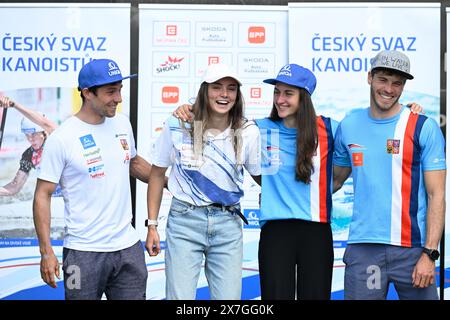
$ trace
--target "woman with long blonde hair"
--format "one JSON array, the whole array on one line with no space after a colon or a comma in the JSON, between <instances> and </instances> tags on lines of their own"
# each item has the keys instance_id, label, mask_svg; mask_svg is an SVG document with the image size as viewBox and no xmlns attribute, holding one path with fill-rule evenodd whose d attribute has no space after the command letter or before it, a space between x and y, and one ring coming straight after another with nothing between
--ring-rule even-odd
<instances>
[{"instance_id":1,"label":"woman with long blonde hair","mask_svg":"<svg viewBox=\"0 0 450 320\"><path fill-rule=\"evenodd\" d=\"M259 132L254 122L244 120L244 103L240 89L241 83L231 69L225 65L210 65L207 70L193 106L194 124L184 123L171 116L165 123L162 133L156 144L156 150L152 162L153 166L148 189L148 231L146 245L147 250L152 257L160 252L160 240L156 227L162 196L165 173L168 167L172 168L167 186L173 196L166 229L166 299L195 299L197 284L203 261L212 299L241 299L243 245L242 240L242 216L239 202L243 195L243 186L244 166L253 175L258 176L260 172L259 153Z\"/></svg>"}]
</instances>

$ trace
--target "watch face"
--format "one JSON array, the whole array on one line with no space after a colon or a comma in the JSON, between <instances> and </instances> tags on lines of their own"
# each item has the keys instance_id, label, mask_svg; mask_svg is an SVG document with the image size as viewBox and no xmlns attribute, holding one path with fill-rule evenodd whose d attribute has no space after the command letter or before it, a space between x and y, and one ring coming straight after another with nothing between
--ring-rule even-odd
<instances>
[{"instance_id":1,"label":"watch face","mask_svg":"<svg viewBox=\"0 0 450 320\"><path fill-rule=\"evenodd\" d=\"M440 255L438 251L436 250L431 250L430 254L429 254L432 260L435 260L439 259Z\"/></svg>"},{"instance_id":2,"label":"watch face","mask_svg":"<svg viewBox=\"0 0 450 320\"><path fill-rule=\"evenodd\" d=\"M428 255L431 260L435 261L439 259L440 255L439 251L438 250L425 248L422 250Z\"/></svg>"}]
</instances>

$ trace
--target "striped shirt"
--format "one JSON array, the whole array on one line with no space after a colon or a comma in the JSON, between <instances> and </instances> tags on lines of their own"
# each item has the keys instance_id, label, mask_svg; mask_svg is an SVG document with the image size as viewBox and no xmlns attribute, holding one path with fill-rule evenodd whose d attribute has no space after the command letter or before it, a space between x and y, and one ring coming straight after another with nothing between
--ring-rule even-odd
<instances>
[{"instance_id":1,"label":"striped shirt","mask_svg":"<svg viewBox=\"0 0 450 320\"><path fill-rule=\"evenodd\" d=\"M330 222L332 202L332 170L333 136L338 122L322 116L317 116L318 136L318 147L313 158L314 172L311 176L311 183L307 184L295 179L297 146L297 129L284 127L283 121L273 121L267 118L265 119L255 120L260 129L262 154L262 191L260 225L269 220L292 219L298 219L326 223Z\"/></svg>"},{"instance_id":2,"label":"striped shirt","mask_svg":"<svg viewBox=\"0 0 450 320\"><path fill-rule=\"evenodd\" d=\"M419 247L424 245L426 238L427 195L424 183L424 171L439 170L446 169L445 154L445 142L438 124L432 119L425 116L411 113L408 108L402 107L401 112L395 116L387 119L371 119L369 109L360 110L349 115L341 122L336 134L334 161L337 166L352 167L355 197L352 220L350 226L348 243L378 243L409 247Z\"/></svg>"},{"instance_id":3,"label":"striped shirt","mask_svg":"<svg viewBox=\"0 0 450 320\"><path fill-rule=\"evenodd\" d=\"M229 127L223 132L216 134L207 132L201 154L197 156L194 153L194 146L190 133L182 127L179 120L172 116L164 123L164 128L156 143L155 152L152 157L152 164L161 167L172 167L167 187L174 197L194 205L201 206L217 203L227 206L237 204L244 194L243 188L244 168L252 175L260 175L260 141L259 130L253 121L246 122L242 129L242 147L240 165L236 165L236 156L232 142L233 132Z\"/></svg>"}]
</instances>

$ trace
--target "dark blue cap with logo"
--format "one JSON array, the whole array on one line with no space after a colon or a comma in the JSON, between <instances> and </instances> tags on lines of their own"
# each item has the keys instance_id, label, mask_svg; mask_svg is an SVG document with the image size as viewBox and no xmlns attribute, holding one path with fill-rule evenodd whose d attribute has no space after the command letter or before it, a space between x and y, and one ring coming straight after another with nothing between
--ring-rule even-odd
<instances>
[{"instance_id":1,"label":"dark blue cap with logo","mask_svg":"<svg viewBox=\"0 0 450 320\"><path fill-rule=\"evenodd\" d=\"M138 75L134 74L126 77L123 77L117 63L112 60L108 59L97 59L91 61L83 66L79 72L78 81L79 87L80 89L89 88L96 86L100 86L124 80Z\"/></svg>"},{"instance_id":2,"label":"dark blue cap with logo","mask_svg":"<svg viewBox=\"0 0 450 320\"><path fill-rule=\"evenodd\" d=\"M313 73L308 69L303 67L296 64L288 64L281 68L276 78L267 79L262 82L274 85L278 82L305 89L311 96L314 91L316 86L317 80Z\"/></svg>"}]
</instances>

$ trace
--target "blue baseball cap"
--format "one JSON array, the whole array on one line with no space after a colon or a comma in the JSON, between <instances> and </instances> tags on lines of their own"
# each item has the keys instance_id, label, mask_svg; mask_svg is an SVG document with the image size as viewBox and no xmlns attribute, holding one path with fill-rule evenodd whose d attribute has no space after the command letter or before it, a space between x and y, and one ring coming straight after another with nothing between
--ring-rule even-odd
<instances>
[{"instance_id":1,"label":"blue baseball cap","mask_svg":"<svg viewBox=\"0 0 450 320\"><path fill-rule=\"evenodd\" d=\"M274 85L278 82L284 83L293 86L305 89L311 96L314 91L317 83L315 75L308 69L303 67L296 64L288 64L281 68L276 78L267 79L262 82Z\"/></svg>"},{"instance_id":2,"label":"blue baseball cap","mask_svg":"<svg viewBox=\"0 0 450 320\"><path fill-rule=\"evenodd\" d=\"M80 89L89 88L96 86L100 86L124 80L132 77L136 77L137 73L126 77L123 77L117 63L112 60L106 59L97 59L91 61L83 66L79 72L78 81L78 85Z\"/></svg>"}]
</instances>

